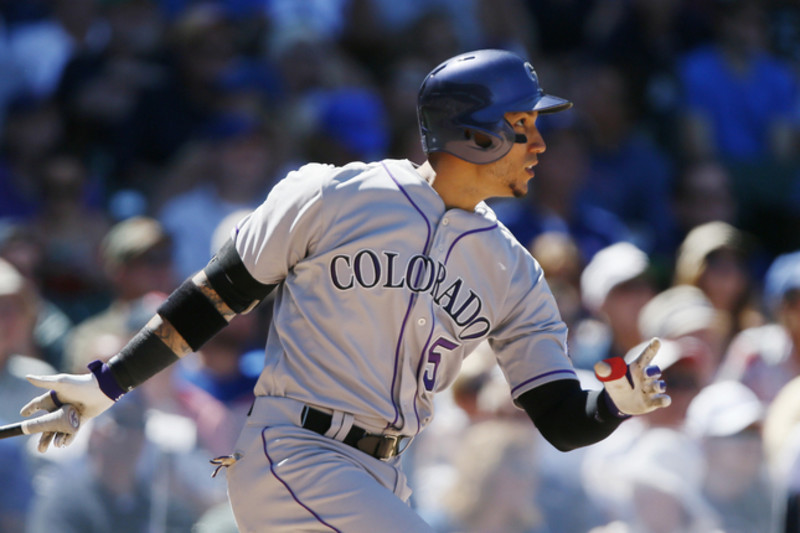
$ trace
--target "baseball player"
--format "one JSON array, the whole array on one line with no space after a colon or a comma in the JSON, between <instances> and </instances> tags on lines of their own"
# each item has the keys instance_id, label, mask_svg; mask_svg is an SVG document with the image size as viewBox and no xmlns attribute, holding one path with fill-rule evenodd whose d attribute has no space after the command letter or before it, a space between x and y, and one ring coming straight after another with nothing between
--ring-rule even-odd
<instances>
[{"instance_id":1,"label":"baseball player","mask_svg":"<svg viewBox=\"0 0 800 533\"><path fill-rule=\"evenodd\" d=\"M524 195L545 144L535 123L539 114L566 110L572 103L543 92L532 64L505 50L481 50L453 57L435 68L422 82L418 100L419 123L427 161L419 166L407 160L355 162L342 167L312 163L288 174L259 207L240 221L211 263L176 289L134 340L106 363L94 361L86 374L29 377L34 384L50 390L23 407L23 417L71 403L84 421L111 407L116 400L164 368L197 349L239 313L247 313L274 290L274 311L254 405L231 456L220 461L227 469L229 495L238 527L244 532L348 531L432 531L408 504L410 492L399 464L402 452L433 418L434 394L451 385L465 357L482 341L490 342L515 399L548 441L563 451L604 439L626 418L670 404L658 368L649 364L659 346L655 338L634 362L615 357L599 363L595 370L605 387L594 392L581 389L566 349L567 332L539 265L498 220L484 199ZM43 426L39 449L69 444L76 430Z\"/></svg>"}]
</instances>

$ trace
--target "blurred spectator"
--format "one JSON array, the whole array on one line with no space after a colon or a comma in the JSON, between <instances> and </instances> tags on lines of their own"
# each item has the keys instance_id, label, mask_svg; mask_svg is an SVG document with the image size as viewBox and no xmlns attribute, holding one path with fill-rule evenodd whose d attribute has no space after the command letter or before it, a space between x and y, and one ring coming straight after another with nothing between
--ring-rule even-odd
<instances>
[{"instance_id":1,"label":"blurred spectator","mask_svg":"<svg viewBox=\"0 0 800 533\"><path fill-rule=\"evenodd\" d=\"M123 125L117 153L120 174L116 177L119 187L131 187L150 195L158 181L159 171L171 158L218 113L225 87L221 82L237 63L238 53L234 24L222 6L215 3L199 2L188 7L166 30L167 54L168 58L166 76L157 84L139 93L128 122Z\"/></svg>"},{"instance_id":2,"label":"blurred spectator","mask_svg":"<svg viewBox=\"0 0 800 533\"><path fill-rule=\"evenodd\" d=\"M556 232L544 232L534 239L530 246L531 255L536 258L543 270L549 287L555 298L562 318L572 333L572 329L586 313L581 299L580 277L584 268L583 259L574 240L568 234Z\"/></svg>"},{"instance_id":3,"label":"blurred spectator","mask_svg":"<svg viewBox=\"0 0 800 533\"><path fill-rule=\"evenodd\" d=\"M255 342L259 329L263 330L258 312L235 317L225 332L221 332L206 344L197 352L196 357L185 362L177 372L179 378L204 391L221 403L229 410L229 416L236 425L243 424L249 409L255 399L253 389L260 373L260 366L255 373L246 365L251 359L263 365L263 350L255 347L263 346L263 342Z\"/></svg>"},{"instance_id":4,"label":"blurred spectator","mask_svg":"<svg viewBox=\"0 0 800 533\"><path fill-rule=\"evenodd\" d=\"M311 35L323 42L335 42L341 38L346 29L350 0L273 0L263 3L263 9L267 24L270 29L268 37L274 42L287 39L297 35Z\"/></svg>"},{"instance_id":5,"label":"blurred spectator","mask_svg":"<svg viewBox=\"0 0 800 533\"><path fill-rule=\"evenodd\" d=\"M24 91L24 82L22 70L22 66L18 64L13 56L9 40L9 22L2 12L0 12L0 75L0 108L0 128L5 125L5 117L7 105L16 95Z\"/></svg>"},{"instance_id":6,"label":"blurred spectator","mask_svg":"<svg viewBox=\"0 0 800 533\"><path fill-rule=\"evenodd\" d=\"M763 404L749 388L735 381L719 381L704 388L692 401L687 412L686 430L689 435L697 440L701 447L705 464L702 486L703 495L720 518L720 526L727 533L772 532L772 486L766 467L762 436Z\"/></svg>"},{"instance_id":7,"label":"blurred spectator","mask_svg":"<svg viewBox=\"0 0 800 533\"><path fill-rule=\"evenodd\" d=\"M0 475L4 481L0 487L0 532L7 533L23 532L25 528L26 517L34 495L32 473L24 448L24 441L19 439L0 440Z\"/></svg>"},{"instance_id":8,"label":"blurred spectator","mask_svg":"<svg viewBox=\"0 0 800 533\"><path fill-rule=\"evenodd\" d=\"M64 68L70 59L82 50L93 49L100 49L105 46L109 38L109 29L105 21L100 18L98 11L98 3L94 0L53 0L50 4L49 16L19 24L10 34L10 46L17 63L21 66L28 92L38 97L49 97L55 91Z\"/></svg>"},{"instance_id":9,"label":"blurred spectator","mask_svg":"<svg viewBox=\"0 0 800 533\"><path fill-rule=\"evenodd\" d=\"M626 462L621 467L621 475L624 480L624 498L628 503L624 516L604 526L593 529L589 533L724 533L728 532L717 527L719 519L704 497L701 491L703 466L702 456L693 442L680 432L673 429L660 428L653 430L641 438L628 453Z\"/></svg>"},{"instance_id":10,"label":"blurred spectator","mask_svg":"<svg viewBox=\"0 0 800 533\"><path fill-rule=\"evenodd\" d=\"M27 225L0 218L0 257L9 262L24 277L31 288L36 294L37 303L36 320L33 333L33 346L29 349L29 354L36 354L57 369L62 370L64 346L67 337L74 324L70 318L57 306L43 295L41 273L44 256L42 245L34 231Z\"/></svg>"},{"instance_id":11,"label":"blurred spectator","mask_svg":"<svg viewBox=\"0 0 800 533\"><path fill-rule=\"evenodd\" d=\"M100 243L109 226L108 217L104 211L89 204L88 199L90 180L85 166L78 156L68 153L57 152L46 156L41 163L39 178L42 204L39 214L30 222L41 243L44 255L41 265L42 287L45 294L64 310L73 321L79 321L98 311L106 303L107 285L102 271L99 253Z\"/></svg>"},{"instance_id":12,"label":"blurred spectator","mask_svg":"<svg viewBox=\"0 0 800 533\"><path fill-rule=\"evenodd\" d=\"M525 0L524 3L534 16L534 28L537 36L536 49L546 56L560 58L571 55L580 54L586 44L586 26L590 24L593 13L593 7L600 3L595 0L584 1L574 0Z\"/></svg>"},{"instance_id":13,"label":"blurred spectator","mask_svg":"<svg viewBox=\"0 0 800 533\"><path fill-rule=\"evenodd\" d=\"M455 53L478 47L482 44L482 28L478 10L479 0L410 0L403 2L394 2L390 0L368 0L375 17L374 20L383 31L387 39L399 39L418 53L437 56L432 58L433 66ZM420 35L420 41L408 40L409 36ZM423 29L427 23L428 30Z\"/></svg>"},{"instance_id":14,"label":"blurred spectator","mask_svg":"<svg viewBox=\"0 0 800 533\"><path fill-rule=\"evenodd\" d=\"M702 290L717 312L717 318L725 349L735 335L743 329L763 324L760 305L756 298L756 281L750 269L749 252L746 236L734 226L722 221L713 221L698 226L691 230L679 247L676 260L674 283L679 285L683 284L696 286Z\"/></svg>"},{"instance_id":15,"label":"blurred spectator","mask_svg":"<svg viewBox=\"0 0 800 533\"><path fill-rule=\"evenodd\" d=\"M24 377L29 374L54 373L55 369L29 351L33 345L33 331L36 318L37 302L35 293L29 283L10 263L0 258L0 420L3 424L14 422L20 418L19 411L29 401L40 394L37 388L30 384Z\"/></svg>"},{"instance_id":16,"label":"blurred spectator","mask_svg":"<svg viewBox=\"0 0 800 533\"><path fill-rule=\"evenodd\" d=\"M588 172L580 187L578 198L582 205L596 206L612 213L621 219L633 234L631 240L655 261L666 261L675 245L675 219L669 202L674 178L674 163L642 130L639 117L631 95L631 89L620 68L601 64L582 67L574 84L575 113L584 121L588 132Z\"/></svg>"},{"instance_id":17,"label":"blurred spectator","mask_svg":"<svg viewBox=\"0 0 800 533\"><path fill-rule=\"evenodd\" d=\"M158 221L147 217L134 217L115 224L106 234L102 243L102 255L105 272L112 285L113 299L107 309L82 321L72 331L65 350L65 367L68 372L82 373L86 371L86 365L94 359L106 359L115 354L122 346L128 335L127 323L130 315L132 302L154 290L169 294L176 284L172 263L172 242Z\"/></svg>"},{"instance_id":18,"label":"blurred spectator","mask_svg":"<svg viewBox=\"0 0 800 533\"><path fill-rule=\"evenodd\" d=\"M304 140L308 147L305 153L310 161L342 165L352 161L375 161L384 158L389 144L389 129L385 107L378 92L364 88L352 88L318 92L310 95L307 102L312 117L308 126L309 134Z\"/></svg>"},{"instance_id":19,"label":"blurred spectator","mask_svg":"<svg viewBox=\"0 0 800 533\"><path fill-rule=\"evenodd\" d=\"M114 167L112 157L120 141L121 129L129 122L138 97L142 91L160 83L167 74L159 56L163 52L164 24L156 3L151 0L124 0L126 1L98 2L98 8L108 25L109 42L101 48L89 48L78 51L66 65L54 96L64 116L70 135L67 141L71 149L92 155L97 170L108 176L119 170Z\"/></svg>"},{"instance_id":20,"label":"blurred spectator","mask_svg":"<svg viewBox=\"0 0 800 533\"><path fill-rule=\"evenodd\" d=\"M159 210L158 217L163 226L173 239L176 270L182 280L205 266L212 254L210 248L213 232L226 216L242 209L252 210L261 203L274 182L277 162L280 156L274 152L271 133L257 117L234 115L220 117L208 126L203 143L208 180L196 182L187 190L168 198Z\"/></svg>"},{"instance_id":21,"label":"blurred spectator","mask_svg":"<svg viewBox=\"0 0 800 533\"><path fill-rule=\"evenodd\" d=\"M630 96L633 108L642 119L658 144L670 152L674 151L679 140L675 138L676 112L679 103L680 91L676 70L676 57L710 38L710 28L701 3L678 0L634 0L627 2L595 2L591 18L585 29L585 45L591 56L603 59L621 68L631 87Z\"/></svg>"},{"instance_id":22,"label":"blurred spectator","mask_svg":"<svg viewBox=\"0 0 800 533\"><path fill-rule=\"evenodd\" d=\"M720 371L720 377L739 381L751 388L762 401L771 402L779 390L793 378L800 375L800 292L800 252L794 252L777 257L767 271L764 281L764 302L767 306L771 322L765 325L745 329L736 336L731 343Z\"/></svg>"},{"instance_id":23,"label":"blurred spectator","mask_svg":"<svg viewBox=\"0 0 800 533\"><path fill-rule=\"evenodd\" d=\"M648 255L631 243L621 242L599 250L582 271L580 281L581 296L584 308L588 310L589 316L574 326L571 353L576 366L591 370L596 362L606 358L624 354L643 340L638 323L640 310L655 296L657 288L651 269Z\"/></svg>"},{"instance_id":24,"label":"blurred spectator","mask_svg":"<svg viewBox=\"0 0 800 533\"><path fill-rule=\"evenodd\" d=\"M682 167L678 174L673 193L673 209L676 215L679 236L682 240L696 226L715 221L723 222L733 225L737 223L740 207L736 199L731 176L728 168L715 158L689 161Z\"/></svg>"},{"instance_id":25,"label":"blurred spectator","mask_svg":"<svg viewBox=\"0 0 800 533\"><path fill-rule=\"evenodd\" d=\"M674 340L687 338L696 340L709 355L704 373L706 379L711 379L717 372L724 353L724 338L717 312L708 298L699 288L689 285L676 285L660 292L643 307L639 316L639 328L644 339L655 337Z\"/></svg>"},{"instance_id":26,"label":"blurred spectator","mask_svg":"<svg viewBox=\"0 0 800 533\"><path fill-rule=\"evenodd\" d=\"M192 527L192 533L239 533L229 502L226 501L211 508L205 513L200 518Z\"/></svg>"},{"instance_id":27,"label":"blurred spectator","mask_svg":"<svg viewBox=\"0 0 800 533\"><path fill-rule=\"evenodd\" d=\"M533 533L550 531L537 500L539 489L539 478L536 467L535 429L522 421L489 420L471 426L466 432L455 451L455 462L456 474L453 484L445 495L445 508L454 526L454 531L466 533L481 533L489 531L502 531L506 533Z\"/></svg>"},{"instance_id":28,"label":"blurred spectator","mask_svg":"<svg viewBox=\"0 0 800 533\"><path fill-rule=\"evenodd\" d=\"M797 130L795 122L797 99L797 81L788 64L771 54L766 47L766 14L764 4L753 0L714 0L714 41L710 44L699 47L680 58L679 72L683 95L683 125L680 136L683 140L682 150L689 157L717 157L736 162L764 162L774 159L780 160L794 155Z\"/></svg>"},{"instance_id":29,"label":"blurred spectator","mask_svg":"<svg viewBox=\"0 0 800 533\"><path fill-rule=\"evenodd\" d=\"M2 142L0 156L0 216L22 219L30 219L40 211L43 193L38 175L42 159L59 147L65 136L63 120L56 106L49 101L26 96L20 96L12 101L7 109L6 122L1 136Z\"/></svg>"},{"instance_id":30,"label":"blurred spectator","mask_svg":"<svg viewBox=\"0 0 800 533\"><path fill-rule=\"evenodd\" d=\"M86 456L76 463L69 462L55 467L55 471L49 473L49 482L35 498L29 517L26 533L48 532L55 530L66 533L105 533L109 531L124 533L148 533L158 526L163 531L188 531L194 518L181 503L172 499L165 524L154 524L155 511L160 503L151 491L150 479L142 476L139 468L147 443L143 405L135 398L126 397L113 408L92 420Z\"/></svg>"},{"instance_id":31,"label":"blurred spectator","mask_svg":"<svg viewBox=\"0 0 800 533\"><path fill-rule=\"evenodd\" d=\"M767 405L764 419L763 434L767 463L775 488L774 492L776 500L774 519L774 531L782 533L792 533L800 530L800 377L796 377L779 390L773 401Z\"/></svg>"}]
</instances>

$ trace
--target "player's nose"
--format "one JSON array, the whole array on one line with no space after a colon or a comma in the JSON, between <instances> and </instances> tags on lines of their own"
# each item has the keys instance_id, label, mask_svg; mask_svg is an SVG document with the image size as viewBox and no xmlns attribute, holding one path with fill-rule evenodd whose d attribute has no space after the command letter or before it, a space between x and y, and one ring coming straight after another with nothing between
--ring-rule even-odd
<instances>
[{"instance_id":1,"label":"player's nose","mask_svg":"<svg viewBox=\"0 0 800 533\"><path fill-rule=\"evenodd\" d=\"M546 144L541 134L538 129L534 127L529 131L527 135L528 139L529 151L539 154L545 152L546 148Z\"/></svg>"}]
</instances>

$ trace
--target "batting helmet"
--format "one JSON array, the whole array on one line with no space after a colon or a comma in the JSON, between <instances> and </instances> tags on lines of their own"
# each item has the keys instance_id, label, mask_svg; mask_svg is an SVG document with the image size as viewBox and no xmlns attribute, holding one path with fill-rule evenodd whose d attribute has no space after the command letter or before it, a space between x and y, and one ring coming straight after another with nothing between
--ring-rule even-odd
<instances>
[{"instance_id":1,"label":"batting helmet","mask_svg":"<svg viewBox=\"0 0 800 533\"><path fill-rule=\"evenodd\" d=\"M526 111L537 111L541 113L551 113L568 109L573 104L565 99L543 93L536 72L531 64L515 54L507 51L488 49L461 54L442 63L427 75L419 90L417 108L423 148L426 153L444 151L472 163L484 164L496 161L508 153L515 142L527 142L525 135L516 135L512 127L504 117L505 112ZM489 144L476 142L474 132L485 134L491 140Z\"/></svg>"}]
</instances>

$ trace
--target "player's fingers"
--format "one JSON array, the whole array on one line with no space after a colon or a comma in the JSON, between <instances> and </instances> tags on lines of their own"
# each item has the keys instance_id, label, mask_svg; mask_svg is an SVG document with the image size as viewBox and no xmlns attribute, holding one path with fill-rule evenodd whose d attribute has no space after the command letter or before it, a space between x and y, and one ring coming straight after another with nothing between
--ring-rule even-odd
<instances>
[{"instance_id":1,"label":"player's fingers","mask_svg":"<svg viewBox=\"0 0 800 533\"><path fill-rule=\"evenodd\" d=\"M654 336L632 364L634 364L640 368L644 368L650 365L651 362L657 353L660 347L660 339Z\"/></svg>"},{"instance_id":2,"label":"player's fingers","mask_svg":"<svg viewBox=\"0 0 800 533\"><path fill-rule=\"evenodd\" d=\"M651 399L651 405L655 408L663 408L667 407L671 405L672 399L668 394L663 393L653 396Z\"/></svg>"},{"instance_id":3,"label":"player's fingers","mask_svg":"<svg viewBox=\"0 0 800 533\"><path fill-rule=\"evenodd\" d=\"M658 379L653 379L647 381L643 386L643 390L648 394L660 394L666 392L666 381Z\"/></svg>"},{"instance_id":4,"label":"player's fingers","mask_svg":"<svg viewBox=\"0 0 800 533\"><path fill-rule=\"evenodd\" d=\"M53 390L36 397L27 403L20 411L20 415L26 417L30 416L38 411L42 410L50 412L58 408L60 403L57 396Z\"/></svg>"},{"instance_id":5,"label":"player's fingers","mask_svg":"<svg viewBox=\"0 0 800 533\"><path fill-rule=\"evenodd\" d=\"M46 432L41 435L37 448L40 453L45 453L47 450L55 435L55 433L51 432Z\"/></svg>"},{"instance_id":6,"label":"player's fingers","mask_svg":"<svg viewBox=\"0 0 800 533\"><path fill-rule=\"evenodd\" d=\"M56 433L53 442L53 446L60 448L64 447L69 444L71 435L66 433Z\"/></svg>"},{"instance_id":7,"label":"player's fingers","mask_svg":"<svg viewBox=\"0 0 800 533\"><path fill-rule=\"evenodd\" d=\"M645 368L644 373L647 378L651 378L660 377L661 375L661 369L657 366L655 365L651 365Z\"/></svg>"},{"instance_id":8,"label":"player's fingers","mask_svg":"<svg viewBox=\"0 0 800 533\"><path fill-rule=\"evenodd\" d=\"M64 436L62 440L62 446L65 447L72 443L77 433L71 433L67 434L64 434Z\"/></svg>"}]
</instances>

